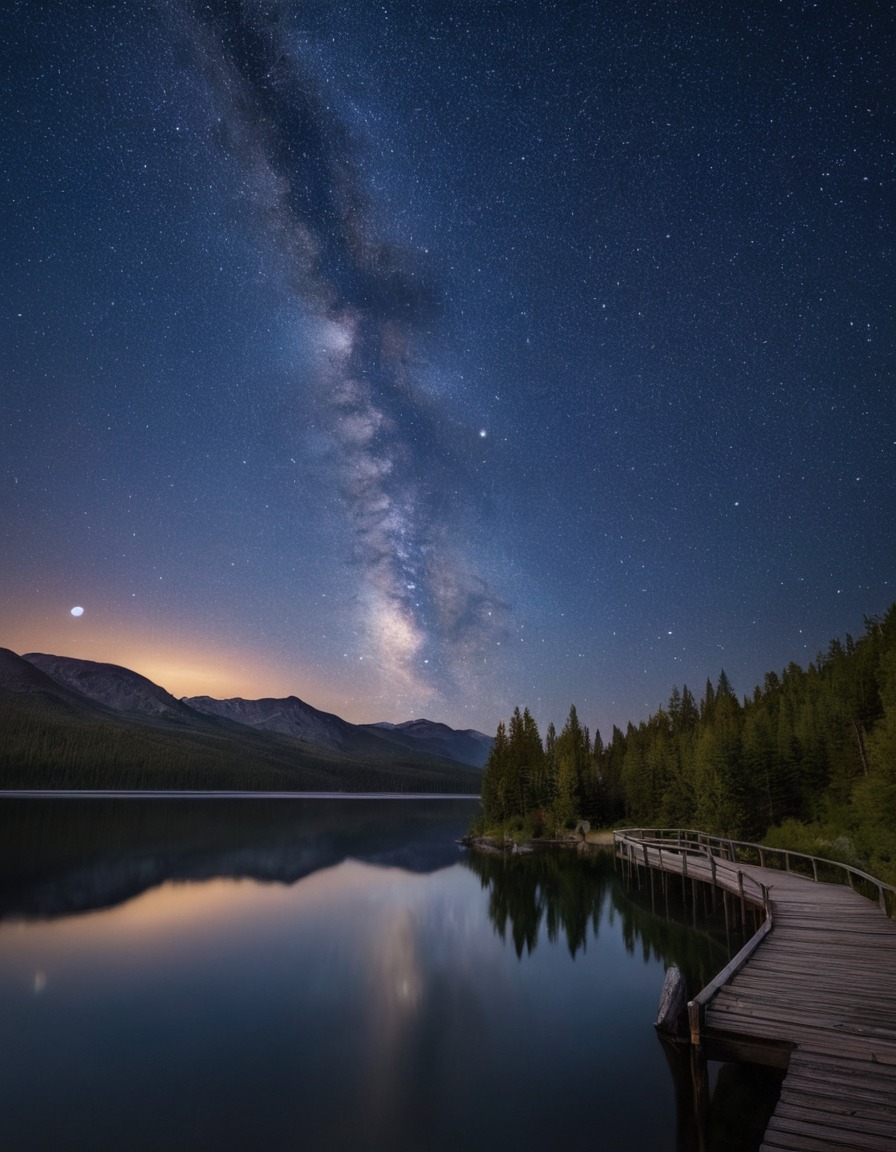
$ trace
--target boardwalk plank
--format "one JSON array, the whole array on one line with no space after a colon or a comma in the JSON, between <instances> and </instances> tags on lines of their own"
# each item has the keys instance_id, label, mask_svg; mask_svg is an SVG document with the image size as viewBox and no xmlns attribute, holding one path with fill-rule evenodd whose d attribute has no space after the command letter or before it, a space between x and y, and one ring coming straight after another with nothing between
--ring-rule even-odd
<instances>
[{"instance_id":1,"label":"boardwalk plank","mask_svg":"<svg viewBox=\"0 0 896 1152\"><path fill-rule=\"evenodd\" d=\"M887 1094L862 1093L860 1089L851 1087L846 1094L841 1090L833 1091L830 1083L826 1087L816 1084L811 1092L801 1080L797 1085L789 1074L780 1096L781 1103L796 1107L809 1108L820 1114L829 1113L850 1117L859 1116L873 1120L885 1119L888 1130L892 1129L892 1103Z\"/></svg>"},{"instance_id":2,"label":"boardwalk plank","mask_svg":"<svg viewBox=\"0 0 896 1152\"><path fill-rule=\"evenodd\" d=\"M854 1110L847 1114L838 1111L824 1110L822 1123L827 1128L842 1130L853 1134L862 1133L895 1138L892 1122L889 1118L883 1122L878 1118L869 1118ZM782 1099L775 1111L777 1117L818 1127L820 1115L818 1108L807 1108Z\"/></svg>"},{"instance_id":3,"label":"boardwalk plank","mask_svg":"<svg viewBox=\"0 0 896 1152\"><path fill-rule=\"evenodd\" d=\"M748 901L760 902L762 884L769 890L773 928L706 1006L704 1027L706 1039L735 1052L750 1044L777 1043L794 1046L777 1107L766 1132L763 1148L771 1152L896 1152L896 926L875 903L845 885L817 882L810 876L716 860L716 884L739 899L741 883ZM654 846L646 854L651 867L710 883L714 867L705 855L689 854L684 864L665 841L661 855Z\"/></svg>"},{"instance_id":4,"label":"boardwalk plank","mask_svg":"<svg viewBox=\"0 0 896 1152\"><path fill-rule=\"evenodd\" d=\"M894 1135L892 1129L884 1134L851 1129L833 1128L826 1123L815 1123L780 1115L777 1109L767 1129L767 1137L773 1133L779 1134L779 1138L785 1135L789 1138L797 1137L801 1140L809 1140L813 1143L782 1144L783 1147L809 1148L816 1152L829 1148L845 1148L857 1152L868 1150L875 1152L894 1152Z\"/></svg>"}]
</instances>

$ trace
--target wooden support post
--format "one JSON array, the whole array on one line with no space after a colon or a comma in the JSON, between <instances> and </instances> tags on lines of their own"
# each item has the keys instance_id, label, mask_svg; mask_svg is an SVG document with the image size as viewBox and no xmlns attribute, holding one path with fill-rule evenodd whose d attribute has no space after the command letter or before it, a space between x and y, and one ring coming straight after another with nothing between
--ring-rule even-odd
<instances>
[{"instance_id":1,"label":"wooden support post","mask_svg":"<svg viewBox=\"0 0 896 1152\"><path fill-rule=\"evenodd\" d=\"M704 1049L700 1046L691 1045L691 1071L694 1094L694 1110L697 1133L697 1147L700 1152L704 1152L710 1101L710 1095L707 1060Z\"/></svg>"},{"instance_id":2,"label":"wooden support post","mask_svg":"<svg viewBox=\"0 0 896 1152\"><path fill-rule=\"evenodd\" d=\"M746 931L746 908L743 878L743 873L738 869L738 884L740 896L741 908L741 921L744 931Z\"/></svg>"}]
</instances>

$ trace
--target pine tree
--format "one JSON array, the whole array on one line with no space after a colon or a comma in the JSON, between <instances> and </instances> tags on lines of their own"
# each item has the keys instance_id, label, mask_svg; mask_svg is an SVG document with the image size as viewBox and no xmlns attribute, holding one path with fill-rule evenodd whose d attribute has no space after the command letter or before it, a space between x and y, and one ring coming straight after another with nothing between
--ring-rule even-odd
<instances>
[{"instance_id":1,"label":"pine tree","mask_svg":"<svg viewBox=\"0 0 896 1152\"><path fill-rule=\"evenodd\" d=\"M681 697L681 706L680 723L682 732L692 732L696 727L700 719L699 708L693 694L687 686L683 685Z\"/></svg>"},{"instance_id":2,"label":"pine tree","mask_svg":"<svg viewBox=\"0 0 896 1152\"><path fill-rule=\"evenodd\" d=\"M571 824L581 812L585 780L590 752L587 733L579 722L575 706L571 705L569 715L562 731L556 741L557 775L557 793L554 805L555 820L560 824Z\"/></svg>"},{"instance_id":3,"label":"pine tree","mask_svg":"<svg viewBox=\"0 0 896 1152\"><path fill-rule=\"evenodd\" d=\"M508 817L507 799L507 777L508 743L504 721L498 723L496 736L483 771L481 796L483 809L483 814L486 826L502 825Z\"/></svg>"},{"instance_id":4,"label":"pine tree","mask_svg":"<svg viewBox=\"0 0 896 1152\"><path fill-rule=\"evenodd\" d=\"M526 779L527 805L529 810L542 808L549 803L549 788L545 753L537 725L528 708L523 711L523 730L522 734L523 750L523 771Z\"/></svg>"}]
</instances>

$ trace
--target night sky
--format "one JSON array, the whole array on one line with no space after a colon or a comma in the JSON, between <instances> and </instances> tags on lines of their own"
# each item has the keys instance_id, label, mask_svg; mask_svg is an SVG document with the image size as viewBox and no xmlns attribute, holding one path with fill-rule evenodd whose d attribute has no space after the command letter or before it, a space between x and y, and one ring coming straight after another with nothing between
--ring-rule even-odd
<instances>
[{"instance_id":1,"label":"night sky","mask_svg":"<svg viewBox=\"0 0 896 1152\"><path fill-rule=\"evenodd\" d=\"M2 188L0 645L127 664L179 695L295 695L353 721L431 719L490 732L518 704L560 727L572 702L592 730L647 718L683 683L698 695L723 667L739 695L793 660L804 666L835 636L857 635L896 598L896 417L893 308L894 10L890 2L412 0L145 2L22 0L2 5Z\"/></svg>"}]
</instances>

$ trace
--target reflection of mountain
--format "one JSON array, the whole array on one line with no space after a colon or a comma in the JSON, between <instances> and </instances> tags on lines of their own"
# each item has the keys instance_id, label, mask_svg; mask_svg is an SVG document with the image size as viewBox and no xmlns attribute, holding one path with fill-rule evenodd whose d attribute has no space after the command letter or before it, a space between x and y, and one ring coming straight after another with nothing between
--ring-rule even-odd
<instances>
[{"instance_id":1,"label":"reflection of mountain","mask_svg":"<svg viewBox=\"0 0 896 1152\"><path fill-rule=\"evenodd\" d=\"M189 800L110 799L104 800L4 800L0 805L0 919L57 917L115 905L168 881L202 881L214 878L241 878L287 884L350 857L385 867L398 867L417 872L435 871L458 861L457 839L468 827L475 805L469 801L383 800Z\"/></svg>"}]
</instances>

